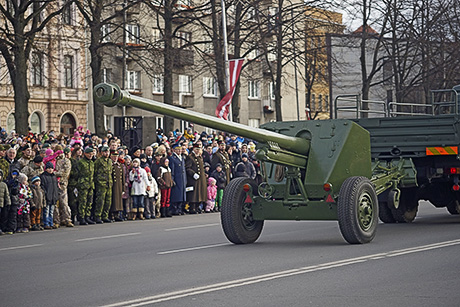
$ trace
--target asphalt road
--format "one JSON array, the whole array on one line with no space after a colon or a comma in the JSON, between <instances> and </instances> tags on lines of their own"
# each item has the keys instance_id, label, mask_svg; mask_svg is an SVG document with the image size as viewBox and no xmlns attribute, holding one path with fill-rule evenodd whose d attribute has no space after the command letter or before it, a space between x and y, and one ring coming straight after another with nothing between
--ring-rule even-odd
<instances>
[{"instance_id":1,"label":"asphalt road","mask_svg":"<svg viewBox=\"0 0 460 307\"><path fill-rule=\"evenodd\" d=\"M261 236L256 243L247 245L233 245L227 241L220 227L220 217L217 213L152 220L86 226L0 237L0 306L259 306L460 306L460 265L458 260L460 253L460 216L451 216L446 211L422 202L418 216L412 224L379 224L377 236L369 245L349 245L342 238L336 222L296 221L267 221Z\"/></svg>"}]
</instances>

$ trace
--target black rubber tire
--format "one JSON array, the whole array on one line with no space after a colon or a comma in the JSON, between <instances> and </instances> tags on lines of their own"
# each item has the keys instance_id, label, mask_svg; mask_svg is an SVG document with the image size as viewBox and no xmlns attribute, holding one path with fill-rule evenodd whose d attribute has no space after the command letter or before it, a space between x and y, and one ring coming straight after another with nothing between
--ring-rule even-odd
<instances>
[{"instance_id":1,"label":"black rubber tire","mask_svg":"<svg viewBox=\"0 0 460 307\"><path fill-rule=\"evenodd\" d=\"M411 223L415 218L417 214L418 210L418 200L414 196L415 191L412 189L408 189L406 190L401 190L401 194L399 207L396 209L392 209L392 214L396 222L401 223Z\"/></svg>"},{"instance_id":2,"label":"black rubber tire","mask_svg":"<svg viewBox=\"0 0 460 307\"><path fill-rule=\"evenodd\" d=\"M350 177L345 180L340 189L337 206L338 219L339 227L344 238L349 244L361 244L371 242L375 236L378 223L379 209L377 196L374 187L369 179L365 177ZM365 218L362 217L364 212Z\"/></svg>"},{"instance_id":3,"label":"black rubber tire","mask_svg":"<svg viewBox=\"0 0 460 307\"><path fill-rule=\"evenodd\" d=\"M379 201L379 217L382 222L387 223L395 223L396 221L393 216L392 211L388 206L388 203L383 201Z\"/></svg>"},{"instance_id":4,"label":"black rubber tire","mask_svg":"<svg viewBox=\"0 0 460 307\"><path fill-rule=\"evenodd\" d=\"M259 237L263 228L264 221L256 221L252 219L252 203L245 203L246 194L243 189L243 186L248 183L251 185L253 193L257 193L257 187L254 180L247 178L235 178L228 184L224 191L221 212L221 222L224 233L229 241L236 244L245 244L254 243Z\"/></svg>"},{"instance_id":5,"label":"black rubber tire","mask_svg":"<svg viewBox=\"0 0 460 307\"><path fill-rule=\"evenodd\" d=\"M460 213L460 206L458 205L458 201L453 201L446 206L446 207L448 211L451 215L459 215Z\"/></svg>"}]
</instances>

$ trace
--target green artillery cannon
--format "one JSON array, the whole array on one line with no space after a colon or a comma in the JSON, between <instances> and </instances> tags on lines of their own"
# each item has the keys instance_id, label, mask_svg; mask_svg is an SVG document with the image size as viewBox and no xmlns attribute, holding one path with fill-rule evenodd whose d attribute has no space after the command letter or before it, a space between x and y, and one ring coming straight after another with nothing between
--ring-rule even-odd
<instances>
[{"instance_id":1,"label":"green artillery cannon","mask_svg":"<svg viewBox=\"0 0 460 307\"><path fill-rule=\"evenodd\" d=\"M95 100L109 107L117 106L130 106L188 121L218 130L236 134L258 142L256 157L261 161L263 182L258 186L254 180L247 178L236 178L230 181L224 192L221 219L223 230L228 239L235 244L254 243L262 232L264 220L338 220L340 230L345 240L352 244L369 243L375 236L378 222L379 210L377 195L389 189L396 191L398 184L405 180L405 184L412 184L415 176L412 166L406 160L389 162L384 165L371 163L370 137L368 131L351 121L341 119L322 121L299 121L266 123L259 128L254 128L140 97L131 95L116 85L102 83L94 88Z\"/></svg>"}]
</instances>

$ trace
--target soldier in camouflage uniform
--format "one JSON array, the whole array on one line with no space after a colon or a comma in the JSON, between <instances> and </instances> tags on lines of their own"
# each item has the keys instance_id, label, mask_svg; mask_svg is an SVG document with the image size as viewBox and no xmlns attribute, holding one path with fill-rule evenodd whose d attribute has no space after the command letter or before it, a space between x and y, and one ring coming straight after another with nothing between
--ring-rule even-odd
<instances>
[{"instance_id":1,"label":"soldier in camouflage uniform","mask_svg":"<svg viewBox=\"0 0 460 307\"><path fill-rule=\"evenodd\" d=\"M25 166L21 171L23 173L27 176L29 181L33 178L37 176L39 176L44 172L43 159L41 156L36 156L29 165Z\"/></svg>"},{"instance_id":2,"label":"soldier in camouflage uniform","mask_svg":"<svg viewBox=\"0 0 460 307\"><path fill-rule=\"evenodd\" d=\"M72 158L70 159L71 163L71 169L68 181L67 191L68 197L68 203L71 210L71 218L72 222L74 222L78 213L78 202L77 196L78 192L77 188L78 178L78 171L77 162L81 159L82 155L82 147L74 148L72 154Z\"/></svg>"},{"instance_id":3,"label":"soldier in camouflage uniform","mask_svg":"<svg viewBox=\"0 0 460 307\"><path fill-rule=\"evenodd\" d=\"M31 162L33 158L33 154L32 149L29 144L27 144L21 148L22 150L22 154L21 158L19 158L18 162L20 170L21 170L25 167Z\"/></svg>"},{"instance_id":4,"label":"soldier in camouflage uniform","mask_svg":"<svg viewBox=\"0 0 460 307\"><path fill-rule=\"evenodd\" d=\"M72 166L69 157L70 153L70 149L66 146L63 153L59 155L56 159L55 175L59 178L59 221L60 225L64 225L68 227L72 227L74 226L71 219L71 211L68 204L68 196L67 192L68 180Z\"/></svg>"},{"instance_id":5,"label":"soldier in camouflage uniform","mask_svg":"<svg viewBox=\"0 0 460 307\"><path fill-rule=\"evenodd\" d=\"M101 149L101 157L98 158L94 164L95 175L94 176L96 188L96 195L95 222L99 224L112 222L109 218L109 211L111 206L112 200L112 188L113 182L112 173L113 169L112 165L112 161L109 157L110 153L109 148L110 147L104 146Z\"/></svg>"},{"instance_id":6,"label":"soldier in camouflage uniform","mask_svg":"<svg viewBox=\"0 0 460 307\"><path fill-rule=\"evenodd\" d=\"M5 145L0 145L0 169L2 170L3 174L3 179L5 182L8 177L9 173L9 162L4 159L6 155L6 149L7 151L10 147L9 145L3 144Z\"/></svg>"},{"instance_id":7,"label":"soldier in camouflage uniform","mask_svg":"<svg viewBox=\"0 0 460 307\"><path fill-rule=\"evenodd\" d=\"M79 160L77 164L78 174L78 179L77 183L78 191L78 200L79 206L78 210L80 221L80 225L96 224L90 217L91 215L91 209L93 200L94 184L94 162L92 161L93 153L93 148L89 146L84 150L84 157Z\"/></svg>"}]
</instances>

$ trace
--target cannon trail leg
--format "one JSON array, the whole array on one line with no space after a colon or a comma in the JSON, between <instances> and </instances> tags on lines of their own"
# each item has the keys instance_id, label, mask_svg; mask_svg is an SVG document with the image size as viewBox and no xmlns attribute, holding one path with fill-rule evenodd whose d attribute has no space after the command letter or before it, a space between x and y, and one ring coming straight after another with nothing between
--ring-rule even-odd
<instances>
[{"instance_id":1,"label":"cannon trail leg","mask_svg":"<svg viewBox=\"0 0 460 307\"><path fill-rule=\"evenodd\" d=\"M225 189L222 202L221 221L224 232L229 241L236 244L244 244L256 242L262 231L264 221L257 221L253 219L252 210L252 203L247 201L247 194L243 189L245 185L249 185L252 189L252 193L257 193L257 188L254 180L247 178L236 178L231 181Z\"/></svg>"},{"instance_id":2,"label":"cannon trail leg","mask_svg":"<svg viewBox=\"0 0 460 307\"><path fill-rule=\"evenodd\" d=\"M361 244L370 242L375 237L378 220L379 211L377 195L371 181L365 177L350 177L345 180L340 190L337 207L339 227L344 238L349 244Z\"/></svg>"}]
</instances>

